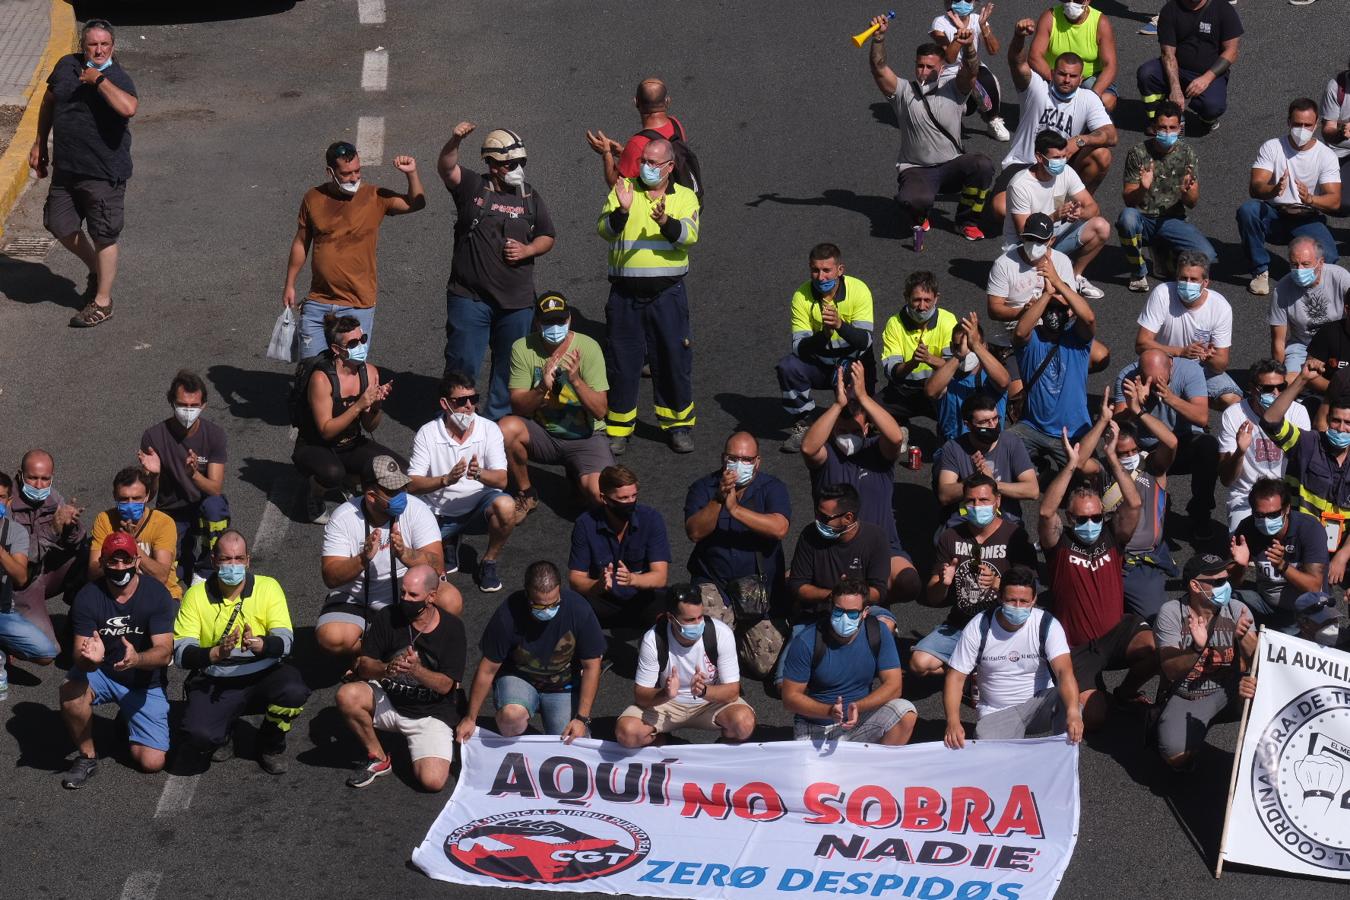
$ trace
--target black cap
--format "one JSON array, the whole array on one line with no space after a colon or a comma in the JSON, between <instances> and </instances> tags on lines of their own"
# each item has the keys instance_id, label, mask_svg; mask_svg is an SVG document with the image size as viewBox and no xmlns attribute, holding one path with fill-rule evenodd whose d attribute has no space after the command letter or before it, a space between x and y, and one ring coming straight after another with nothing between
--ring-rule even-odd
<instances>
[{"instance_id":1,"label":"black cap","mask_svg":"<svg viewBox=\"0 0 1350 900\"><path fill-rule=\"evenodd\" d=\"M536 300L536 314L539 321L545 324L559 324L567 321L570 316L570 307L565 297L556 291L550 291L542 294Z\"/></svg>"},{"instance_id":2,"label":"black cap","mask_svg":"<svg viewBox=\"0 0 1350 900\"><path fill-rule=\"evenodd\" d=\"M1183 579L1188 582L1193 579L1204 576L1212 576L1225 573L1232 562L1230 559L1210 553L1204 553L1193 556L1187 560L1183 568Z\"/></svg>"},{"instance_id":3,"label":"black cap","mask_svg":"<svg viewBox=\"0 0 1350 900\"><path fill-rule=\"evenodd\" d=\"M1027 217L1020 233L1020 237L1032 239L1043 242L1050 241L1054 235L1054 227L1053 222L1049 216L1043 213L1033 213Z\"/></svg>"}]
</instances>

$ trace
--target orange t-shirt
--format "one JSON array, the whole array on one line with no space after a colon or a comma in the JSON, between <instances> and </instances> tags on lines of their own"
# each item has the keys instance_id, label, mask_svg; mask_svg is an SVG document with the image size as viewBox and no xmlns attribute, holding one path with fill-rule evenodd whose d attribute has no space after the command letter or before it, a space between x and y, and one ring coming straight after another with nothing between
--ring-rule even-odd
<instances>
[{"instance_id":1,"label":"orange t-shirt","mask_svg":"<svg viewBox=\"0 0 1350 900\"><path fill-rule=\"evenodd\" d=\"M307 298L323 303L362 308L375 307L377 297L376 263L379 227L395 194L364 183L354 196L341 199L334 196L336 189L326 185L310 189L304 196L298 219L299 227L306 231L312 243L311 286Z\"/></svg>"},{"instance_id":2,"label":"orange t-shirt","mask_svg":"<svg viewBox=\"0 0 1350 900\"><path fill-rule=\"evenodd\" d=\"M177 577L177 561L178 539L176 525L170 517L160 510L148 510L148 518L135 535L140 551L148 555L158 550L170 550L173 556L165 586L175 600L182 600L183 588ZM103 542L114 532L112 511L104 510L96 516L91 535L94 559L98 558Z\"/></svg>"}]
</instances>

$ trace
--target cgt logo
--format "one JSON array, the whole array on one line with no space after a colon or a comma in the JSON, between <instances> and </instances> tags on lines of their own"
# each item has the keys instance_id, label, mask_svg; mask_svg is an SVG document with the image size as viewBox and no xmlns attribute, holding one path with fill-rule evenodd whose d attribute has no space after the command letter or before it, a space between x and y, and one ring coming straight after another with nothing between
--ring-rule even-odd
<instances>
[{"instance_id":1,"label":"cgt logo","mask_svg":"<svg viewBox=\"0 0 1350 900\"><path fill-rule=\"evenodd\" d=\"M555 884L581 882L614 874L632 867L648 855L652 846L649 836L636 825L607 814L577 809L543 809L496 814L467 824L448 835L443 849L448 859L463 870L505 882L523 884Z\"/></svg>"}]
</instances>

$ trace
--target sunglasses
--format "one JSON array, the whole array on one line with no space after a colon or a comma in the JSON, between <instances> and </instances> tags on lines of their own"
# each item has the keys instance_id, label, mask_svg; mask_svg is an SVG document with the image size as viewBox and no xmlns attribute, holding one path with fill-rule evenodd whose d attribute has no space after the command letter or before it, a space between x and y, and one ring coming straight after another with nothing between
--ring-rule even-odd
<instances>
[{"instance_id":1,"label":"sunglasses","mask_svg":"<svg viewBox=\"0 0 1350 900\"><path fill-rule=\"evenodd\" d=\"M640 164L660 168L673 162L673 160L669 160L657 161L644 158L640 158Z\"/></svg>"},{"instance_id":2,"label":"sunglasses","mask_svg":"<svg viewBox=\"0 0 1350 900\"><path fill-rule=\"evenodd\" d=\"M1230 577L1224 577L1213 580L1206 578L1196 578L1195 581L1204 585L1214 588L1228 584L1230 581Z\"/></svg>"},{"instance_id":3,"label":"sunglasses","mask_svg":"<svg viewBox=\"0 0 1350 900\"><path fill-rule=\"evenodd\" d=\"M490 168L501 169L511 171L524 165L524 159L515 159L504 161L498 161L489 159L488 164Z\"/></svg>"},{"instance_id":4,"label":"sunglasses","mask_svg":"<svg viewBox=\"0 0 1350 900\"><path fill-rule=\"evenodd\" d=\"M1070 514L1069 519L1075 524L1084 524L1090 521L1096 523L1102 523L1104 520L1104 514L1101 513L1093 515L1089 515L1077 516Z\"/></svg>"},{"instance_id":5,"label":"sunglasses","mask_svg":"<svg viewBox=\"0 0 1350 900\"><path fill-rule=\"evenodd\" d=\"M354 338L339 345L349 350L355 349L355 347L368 343L368 335L363 334L358 338Z\"/></svg>"},{"instance_id":6,"label":"sunglasses","mask_svg":"<svg viewBox=\"0 0 1350 900\"><path fill-rule=\"evenodd\" d=\"M537 604L531 603L529 607L533 610L542 611L554 608L559 605L558 603L542 604Z\"/></svg>"},{"instance_id":7,"label":"sunglasses","mask_svg":"<svg viewBox=\"0 0 1350 900\"><path fill-rule=\"evenodd\" d=\"M446 398L448 403L452 408L461 408L468 405L476 405L480 398L479 394L475 393L474 394L457 397Z\"/></svg>"},{"instance_id":8,"label":"sunglasses","mask_svg":"<svg viewBox=\"0 0 1350 900\"><path fill-rule=\"evenodd\" d=\"M1278 384L1262 385L1257 385L1258 393L1264 394L1279 393L1286 389L1287 383L1282 382Z\"/></svg>"},{"instance_id":9,"label":"sunglasses","mask_svg":"<svg viewBox=\"0 0 1350 900\"><path fill-rule=\"evenodd\" d=\"M835 605L832 609L832 613L842 615L851 621L858 621L862 614L862 610L845 610Z\"/></svg>"}]
</instances>

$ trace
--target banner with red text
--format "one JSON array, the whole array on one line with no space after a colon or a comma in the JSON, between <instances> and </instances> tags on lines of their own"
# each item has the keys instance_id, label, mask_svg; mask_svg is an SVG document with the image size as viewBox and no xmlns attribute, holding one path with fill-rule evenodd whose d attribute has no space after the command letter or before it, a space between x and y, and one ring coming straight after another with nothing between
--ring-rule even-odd
<instances>
[{"instance_id":1,"label":"banner with red text","mask_svg":"<svg viewBox=\"0 0 1350 900\"><path fill-rule=\"evenodd\" d=\"M904 747L839 743L819 747L804 741L740 745L685 745L630 751L608 742L580 740L569 746L552 737L502 739L480 730L464 749L463 770L452 796L411 859L432 878L463 884L662 897L732 898L843 895L921 900L1039 900L1053 896L1074 849L1079 823L1078 748L1058 739L972 742L956 752L937 742Z\"/></svg>"},{"instance_id":2,"label":"banner with red text","mask_svg":"<svg viewBox=\"0 0 1350 900\"><path fill-rule=\"evenodd\" d=\"M1238 769L1220 857L1225 860L1286 872L1350 880L1350 654L1263 628L1257 650L1257 690L1245 726L1242 746L1238 748Z\"/></svg>"}]
</instances>

